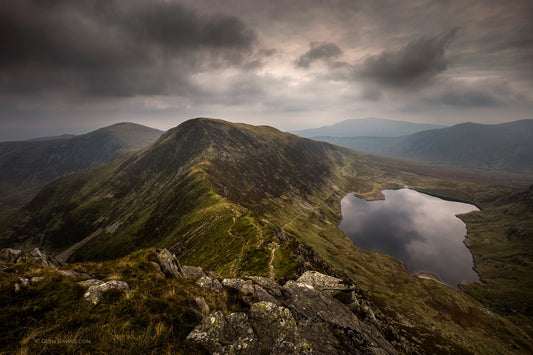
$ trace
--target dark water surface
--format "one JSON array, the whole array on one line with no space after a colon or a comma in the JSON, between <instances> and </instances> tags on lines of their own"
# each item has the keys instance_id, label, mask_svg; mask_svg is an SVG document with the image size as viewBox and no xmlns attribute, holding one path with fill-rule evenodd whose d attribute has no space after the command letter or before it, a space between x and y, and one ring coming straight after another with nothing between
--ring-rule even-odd
<instances>
[{"instance_id":1,"label":"dark water surface","mask_svg":"<svg viewBox=\"0 0 533 355\"><path fill-rule=\"evenodd\" d=\"M385 200L367 201L350 194L344 197L341 202L341 207L343 218L339 228L360 248L389 254L403 261L411 273L422 272L431 272L437 275L441 281L455 288L462 281L475 282L480 280L473 268L473 259L470 251L463 242L466 235L466 226L456 215L479 210L476 206L464 203L447 201L409 189L400 190L383 190Z\"/></svg>"}]
</instances>

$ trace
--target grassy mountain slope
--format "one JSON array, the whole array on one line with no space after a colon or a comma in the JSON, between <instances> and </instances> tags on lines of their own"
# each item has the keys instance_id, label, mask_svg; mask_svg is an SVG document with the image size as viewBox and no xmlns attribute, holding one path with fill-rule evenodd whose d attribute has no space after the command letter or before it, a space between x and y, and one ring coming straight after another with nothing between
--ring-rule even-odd
<instances>
[{"instance_id":1,"label":"grassy mountain slope","mask_svg":"<svg viewBox=\"0 0 533 355\"><path fill-rule=\"evenodd\" d=\"M47 183L65 175L77 172L87 171L99 165L131 153L152 144L163 133L161 131L133 123L120 123L78 136L43 140L19 141L0 143L0 197L0 216L4 215L15 210L31 200L40 189Z\"/></svg>"},{"instance_id":2,"label":"grassy mountain slope","mask_svg":"<svg viewBox=\"0 0 533 355\"><path fill-rule=\"evenodd\" d=\"M506 245L508 259L502 259L503 266L511 263L517 250L528 245L532 236L531 215L518 212L525 220L511 219L499 211L501 196L518 194L526 188L523 183L510 183L507 176L440 168L365 155L342 148L280 132L270 127L258 127L209 119L197 119L188 121L169 131L149 148L86 173L68 176L47 186L1 230L1 245L39 245L66 260L79 262L111 259L125 256L137 250L152 247L165 247L175 253L184 264L201 266L222 276L261 275L283 280L294 278L306 270L315 270L353 280L384 313L401 334L430 352L467 352L488 353L527 352L533 350L533 342L527 334L531 326L530 309L511 304L497 285L517 283L509 295L530 304L531 287L525 280L532 268L531 248L521 249L521 266L496 273L489 269L481 269L481 277L487 282L464 288L475 298L430 280L419 279L409 274L398 260L382 254L360 250L336 228L340 217L340 200L344 194L353 191L366 198L381 198L381 189L408 186L435 194L473 202L483 207L474 223L494 226L503 222L526 237L513 239L515 244L510 245L507 239L478 249L476 240L485 237L483 233L473 235L471 243L478 264L495 257L489 254ZM527 201L510 199L509 204L514 209L527 208ZM502 313L505 307L512 308L514 315ZM508 317L489 311L487 307Z\"/></svg>"},{"instance_id":3,"label":"grassy mountain slope","mask_svg":"<svg viewBox=\"0 0 533 355\"><path fill-rule=\"evenodd\" d=\"M452 127L425 131L402 137L385 138L367 137L315 137L318 139L368 153L386 156L415 160L435 164L468 168L496 170L526 173L533 173L533 120L523 120L495 125L486 125L471 123L464 123Z\"/></svg>"},{"instance_id":4,"label":"grassy mountain slope","mask_svg":"<svg viewBox=\"0 0 533 355\"><path fill-rule=\"evenodd\" d=\"M350 119L328 126L312 129L296 131L295 134L309 138L320 136L345 137L365 136L378 137L397 137L407 135L426 130L441 128L445 126L430 124L426 124L375 118L365 118L363 119Z\"/></svg>"}]
</instances>

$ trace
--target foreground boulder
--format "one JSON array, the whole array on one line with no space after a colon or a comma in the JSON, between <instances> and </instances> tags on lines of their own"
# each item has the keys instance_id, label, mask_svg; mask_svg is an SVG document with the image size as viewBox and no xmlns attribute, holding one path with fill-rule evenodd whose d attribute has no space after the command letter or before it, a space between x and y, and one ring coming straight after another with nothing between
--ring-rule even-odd
<instances>
[{"instance_id":1,"label":"foreground boulder","mask_svg":"<svg viewBox=\"0 0 533 355\"><path fill-rule=\"evenodd\" d=\"M41 266L47 267L50 266L59 266L58 262L51 257L46 253L40 249L36 248L29 250L23 251L9 248L5 248L0 251L0 260L5 262L16 263L21 263L25 262L29 260L33 260Z\"/></svg>"},{"instance_id":2,"label":"foreground boulder","mask_svg":"<svg viewBox=\"0 0 533 355\"><path fill-rule=\"evenodd\" d=\"M15 263L22 252L21 250L13 249L9 248L5 248L0 251L0 261Z\"/></svg>"},{"instance_id":3,"label":"foreground boulder","mask_svg":"<svg viewBox=\"0 0 533 355\"><path fill-rule=\"evenodd\" d=\"M305 271L296 281L296 282L313 286L314 288L340 300L342 303L348 304L356 302L355 289L356 289L354 285L344 280L327 275L325 275L315 271Z\"/></svg>"},{"instance_id":4,"label":"foreground boulder","mask_svg":"<svg viewBox=\"0 0 533 355\"><path fill-rule=\"evenodd\" d=\"M196 281L196 284L201 287L206 289L219 292L223 289L223 287L219 281L215 278L211 276L204 276L202 277Z\"/></svg>"},{"instance_id":5,"label":"foreground boulder","mask_svg":"<svg viewBox=\"0 0 533 355\"><path fill-rule=\"evenodd\" d=\"M129 292L129 287L127 283L123 281L113 280L105 282L98 280L89 280L85 281L82 281L82 285L88 285L89 287L84 295L85 299L89 300L91 302L96 305L100 302L105 292L110 290L114 290L120 292Z\"/></svg>"},{"instance_id":6,"label":"foreground boulder","mask_svg":"<svg viewBox=\"0 0 533 355\"><path fill-rule=\"evenodd\" d=\"M205 317L201 323L186 338L200 345L206 350L211 353L232 354L249 354L254 352L256 343L254 332L245 313L233 313L225 317L222 312L218 311L212 313Z\"/></svg>"},{"instance_id":7,"label":"foreground boulder","mask_svg":"<svg viewBox=\"0 0 533 355\"><path fill-rule=\"evenodd\" d=\"M259 353L282 354L304 354L312 352L312 347L300 334L297 323L289 309L270 302L259 302L252 305L250 312L251 321L260 339L257 345L257 350Z\"/></svg>"},{"instance_id":8,"label":"foreground boulder","mask_svg":"<svg viewBox=\"0 0 533 355\"><path fill-rule=\"evenodd\" d=\"M166 249L157 249L156 252L158 262L157 262L159 266L161 271L168 277L175 278L183 277L183 272L178 260L175 255L171 253Z\"/></svg>"},{"instance_id":9,"label":"foreground boulder","mask_svg":"<svg viewBox=\"0 0 533 355\"><path fill-rule=\"evenodd\" d=\"M250 305L257 302L264 301L280 305L280 302L259 285L258 284L254 284L252 280L245 280L233 278L232 278L222 280L222 285L228 289L236 291L240 293L241 299Z\"/></svg>"},{"instance_id":10,"label":"foreground boulder","mask_svg":"<svg viewBox=\"0 0 533 355\"><path fill-rule=\"evenodd\" d=\"M307 353L328 354L355 354L360 353L377 354L418 353L417 348L403 339L387 324L377 319L361 315L360 308L352 307L354 304L368 307L371 313L370 303L356 295L354 285L337 278L315 272L307 272L295 281L289 281L281 287L275 281L263 277L249 276L246 280L235 278L223 279L221 285L227 292L231 293L249 306L244 311L225 315L220 312L211 313L189 334L188 339L196 343L209 353L230 354L303 354ZM218 286L213 288L217 280L206 276L198 280L204 287L218 290Z\"/></svg>"}]
</instances>

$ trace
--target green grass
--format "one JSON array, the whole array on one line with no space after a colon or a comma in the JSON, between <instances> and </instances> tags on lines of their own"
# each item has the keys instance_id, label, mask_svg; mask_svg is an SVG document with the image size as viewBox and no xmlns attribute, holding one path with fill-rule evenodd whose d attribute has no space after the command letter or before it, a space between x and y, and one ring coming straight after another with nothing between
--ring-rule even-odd
<instances>
[{"instance_id":1,"label":"green grass","mask_svg":"<svg viewBox=\"0 0 533 355\"><path fill-rule=\"evenodd\" d=\"M215 294L199 287L190 279L165 279L148 261L156 257L153 249L140 251L125 258L101 263L70 264L71 269L86 272L104 280L111 278L126 281L132 290L126 295L109 292L96 307L82 297L86 290L76 283L77 279L63 276L48 269L39 268L34 264L28 264L26 269L3 272L0 278L2 310L0 314L0 352L45 353L176 353L180 354L201 353L199 349L184 339L201 320L195 310L194 298L200 296L204 297L212 310L220 310L226 313L236 310L225 292ZM18 293L14 293L13 286L20 276L45 276L41 283L24 288Z\"/></svg>"}]
</instances>

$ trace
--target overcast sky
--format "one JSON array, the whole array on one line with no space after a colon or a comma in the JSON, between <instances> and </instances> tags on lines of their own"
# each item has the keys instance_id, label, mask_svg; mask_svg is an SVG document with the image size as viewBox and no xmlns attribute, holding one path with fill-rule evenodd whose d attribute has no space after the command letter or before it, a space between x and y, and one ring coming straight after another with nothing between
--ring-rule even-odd
<instances>
[{"instance_id":1,"label":"overcast sky","mask_svg":"<svg viewBox=\"0 0 533 355\"><path fill-rule=\"evenodd\" d=\"M187 119L202 116L256 124L270 124L285 131L326 125L350 118L375 117L452 125L464 121L495 123L533 117L533 0L484 1L454 0L429 1L279 0L260 1L248 0L143 1L137 0L18 0L0 2L0 141L64 133L82 133L120 121L131 121L166 130Z\"/></svg>"}]
</instances>

